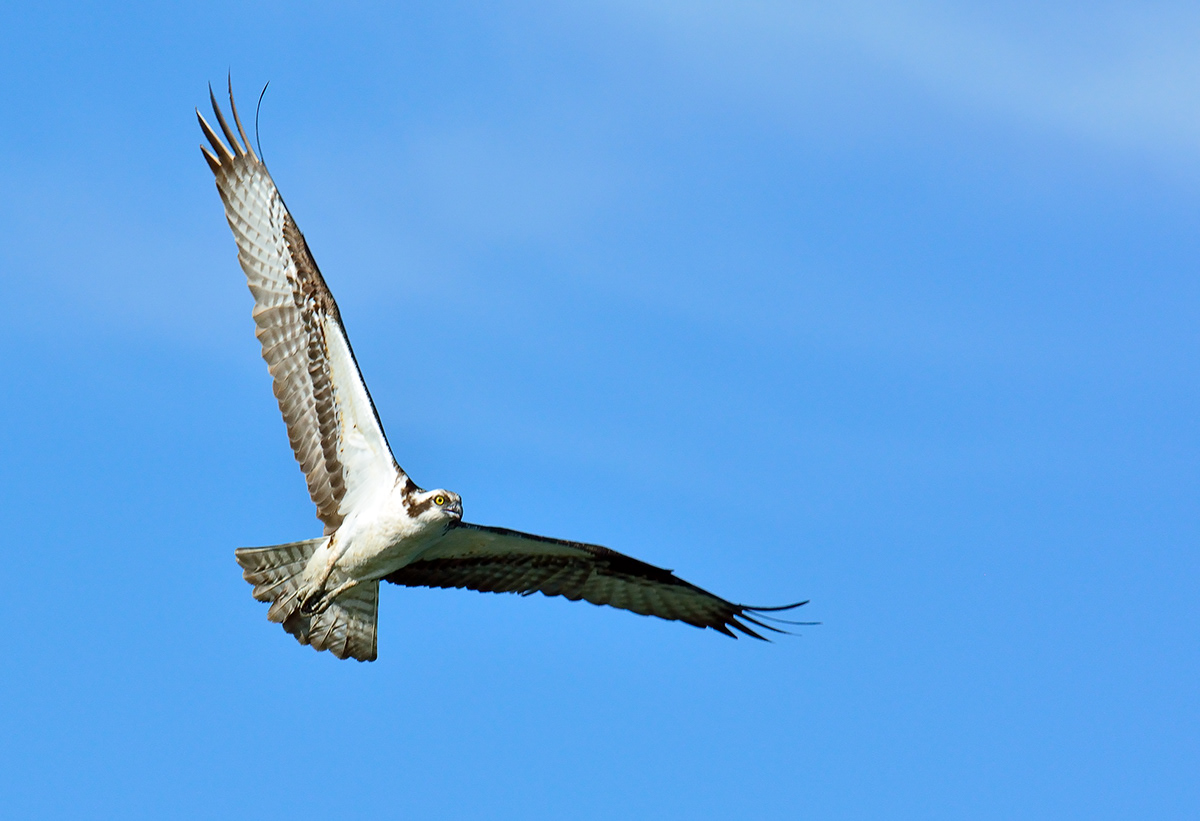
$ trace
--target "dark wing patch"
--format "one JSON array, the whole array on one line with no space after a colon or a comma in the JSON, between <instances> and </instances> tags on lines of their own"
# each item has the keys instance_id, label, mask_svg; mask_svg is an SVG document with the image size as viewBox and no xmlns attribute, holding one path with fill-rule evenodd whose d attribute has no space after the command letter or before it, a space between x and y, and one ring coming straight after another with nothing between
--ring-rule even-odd
<instances>
[{"instance_id":1,"label":"dark wing patch","mask_svg":"<svg viewBox=\"0 0 1200 821\"><path fill-rule=\"evenodd\" d=\"M485 592L531 594L536 592L625 609L639 614L680 621L736 637L735 631L765 640L754 628L784 632L757 619L765 612L793 609L808 602L801 602L781 607L756 607L729 602L675 576L671 572L601 546L553 539L504 529L463 523L449 532L443 540L419 560L388 575L385 580L402 586L469 589Z\"/></svg>"}]
</instances>

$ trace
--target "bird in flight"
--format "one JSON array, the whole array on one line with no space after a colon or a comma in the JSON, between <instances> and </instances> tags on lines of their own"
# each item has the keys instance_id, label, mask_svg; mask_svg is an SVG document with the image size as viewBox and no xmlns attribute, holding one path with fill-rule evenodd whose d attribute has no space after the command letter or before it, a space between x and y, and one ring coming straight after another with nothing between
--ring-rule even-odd
<instances>
[{"instance_id":1,"label":"bird in flight","mask_svg":"<svg viewBox=\"0 0 1200 821\"><path fill-rule=\"evenodd\" d=\"M210 98L220 134L196 111L200 126L211 147L200 146L216 182L254 302L253 319L294 453L325 532L317 539L234 551L255 599L271 604L267 615L300 642L341 657L373 662L377 656L377 618L380 580L400 585L561 596L712 629L736 638L736 632L763 639L755 628L783 632L760 619L784 621L768 613L796 608L807 601L778 607L755 607L729 602L681 579L669 571L600 546L463 522L462 499L449 489L421 489L396 462L351 347L336 302L267 169L248 142L234 103L230 82L230 108L237 134L231 129L210 87Z\"/></svg>"}]
</instances>

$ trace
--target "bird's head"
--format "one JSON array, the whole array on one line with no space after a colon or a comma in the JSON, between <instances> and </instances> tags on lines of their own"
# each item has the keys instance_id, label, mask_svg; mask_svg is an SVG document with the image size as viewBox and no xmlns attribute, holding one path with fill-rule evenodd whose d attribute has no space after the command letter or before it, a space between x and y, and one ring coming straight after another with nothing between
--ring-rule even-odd
<instances>
[{"instance_id":1,"label":"bird's head","mask_svg":"<svg viewBox=\"0 0 1200 821\"><path fill-rule=\"evenodd\" d=\"M414 517L457 522L461 520L463 511L461 497L456 493L443 489L436 489L429 491L422 491L411 496L410 512Z\"/></svg>"}]
</instances>

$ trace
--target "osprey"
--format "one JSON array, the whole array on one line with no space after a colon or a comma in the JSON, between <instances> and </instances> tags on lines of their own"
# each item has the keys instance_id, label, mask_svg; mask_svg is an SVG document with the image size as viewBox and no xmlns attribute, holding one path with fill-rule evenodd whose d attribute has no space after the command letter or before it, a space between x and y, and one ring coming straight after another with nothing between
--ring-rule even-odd
<instances>
[{"instance_id":1,"label":"osprey","mask_svg":"<svg viewBox=\"0 0 1200 821\"><path fill-rule=\"evenodd\" d=\"M734 631L762 639L752 626L783 632L760 621L767 612L796 608L806 601L775 608L733 604L654 566L602 547L463 522L462 498L447 489L421 489L396 462L352 350L336 303L265 165L252 150L237 113L230 82L230 107L241 142L228 124L210 87L210 101L224 141L197 110L198 122L213 150L200 146L214 177L254 301L253 318L295 456L302 468L324 532L319 538L268 547L236 549L235 556L257 600L271 603L267 616L302 643L344 658L372 661L377 657L376 627L380 580L402 585L565 596L716 630L736 638Z\"/></svg>"}]
</instances>

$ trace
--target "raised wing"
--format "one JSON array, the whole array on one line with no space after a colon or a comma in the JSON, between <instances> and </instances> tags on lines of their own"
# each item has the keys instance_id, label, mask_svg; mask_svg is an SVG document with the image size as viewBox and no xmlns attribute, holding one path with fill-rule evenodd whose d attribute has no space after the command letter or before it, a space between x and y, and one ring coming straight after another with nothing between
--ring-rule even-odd
<instances>
[{"instance_id":1,"label":"raised wing","mask_svg":"<svg viewBox=\"0 0 1200 821\"><path fill-rule=\"evenodd\" d=\"M200 125L213 150L200 147L214 175L238 249L238 257L255 300L253 317L293 451L305 474L309 492L327 534L332 533L365 496L406 478L394 459L340 319L339 310L302 236L266 169L249 145L230 92L230 104L241 142L228 125L210 89L213 111L225 138L224 142L197 110Z\"/></svg>"},{"instance_id":2,"label":"raised wing","mask_svg":"<svg viewBox=\"0 0 1200 821\"><path fill-rule=\"evenodd\" d=\"M470 589L483 592L540 593L609 606L670 620L679 620L701 628L711 628L736 638L735 630L758 639L764 638L749 625L776 632L784 632L758 620L765 613L796 608L808 602L775 607L757 607L731 603L677 577L670 572L601 546L553 539L505 529L463 523L454 528L418 560L388 575L385 580L399 585Z\"/></svg>"}]
</instances>

